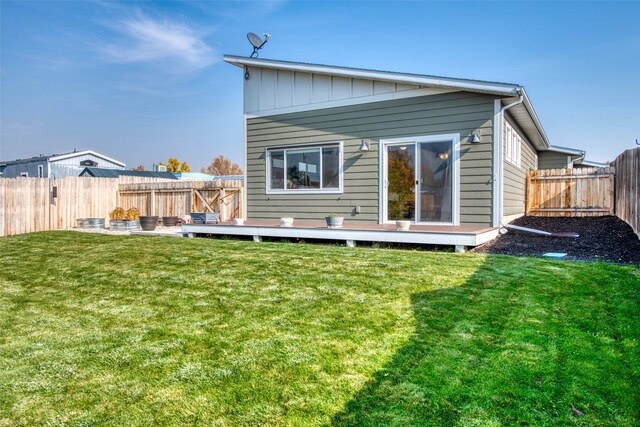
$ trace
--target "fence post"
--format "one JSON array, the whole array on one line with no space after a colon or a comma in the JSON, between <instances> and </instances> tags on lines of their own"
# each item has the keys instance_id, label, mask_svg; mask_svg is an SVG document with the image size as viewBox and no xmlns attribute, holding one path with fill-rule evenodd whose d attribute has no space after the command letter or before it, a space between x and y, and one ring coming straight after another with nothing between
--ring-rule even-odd
<instances>
[{"instance_id":1,"label":"fence post","mask_svg":"<svg viewBox=\"0 0 640 427\"><path fill-rule=\"evenodd\" d=\"M226 221L226 207L224 198L225 196L225 190L224 188L220 188L220 192L218 200L219 202L219 207L220 221Z\"/></svg>"}]
</instances>

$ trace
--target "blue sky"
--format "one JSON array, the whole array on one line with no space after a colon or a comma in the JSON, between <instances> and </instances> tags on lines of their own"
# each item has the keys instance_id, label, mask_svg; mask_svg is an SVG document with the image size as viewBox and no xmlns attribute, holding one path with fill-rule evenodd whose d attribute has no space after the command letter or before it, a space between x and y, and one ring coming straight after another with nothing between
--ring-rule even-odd
<instances>
[{"instance_id":1,"label":"blue sky","mask_svg":"<svg viewBox=\"0 0 640 427\"><path fill-rule=\"evenodd\" d=\"M516 83L525 86L552 144L587 149L590 160L611 160L640 137L640 2L375 2L247 1L206 2L0 1L0 160L90 148L126 162L128 167L147 166L176 155L197 170L220 153L242 164L242 71L222 61L223 54L248 55L252 52L245 33L269 33L273 36L260 55L267 58Z\"/></svg>"}]
</instances>

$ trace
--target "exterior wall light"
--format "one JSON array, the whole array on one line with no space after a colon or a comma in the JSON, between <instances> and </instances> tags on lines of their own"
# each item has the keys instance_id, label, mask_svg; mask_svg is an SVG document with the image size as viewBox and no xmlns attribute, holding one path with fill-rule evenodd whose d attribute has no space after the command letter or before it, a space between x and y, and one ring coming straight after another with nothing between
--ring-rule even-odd
<instances>
[{"instance_id":1,"label":"exterior wall light","mask_svg":"<svg viewBox=\"0 0 640 427\"><path fill-rule=\"evenodd\" d=\"M469 143L480 143L480 134L478 133L473 133L469 141L471 142Z\"/></svg>"},{"instance_id":2,"label":"exterior wall light","mask_svg":"<svg viewBox=\"0 0 640 427\"><path fill-rule=\"evenodd\" d=\"M367 139L363 139L361 143L361 145L359 149L361 151L369 151L370 147L369 146L369 140Z\"/></svg>"}]
</instances>

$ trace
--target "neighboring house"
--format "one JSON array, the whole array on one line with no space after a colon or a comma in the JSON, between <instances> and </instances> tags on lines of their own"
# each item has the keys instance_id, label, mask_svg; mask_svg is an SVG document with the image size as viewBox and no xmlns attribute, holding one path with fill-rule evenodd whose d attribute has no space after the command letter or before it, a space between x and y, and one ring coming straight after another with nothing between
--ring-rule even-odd
<instances>
[{"instance_id":1,"label":"neighboring house","mask_svg":"<svg viewBox=\"0 0 640 427\"><path fill-rule=\"evenodd\" d=\"M573 162L573 168L602 168L609 167L609 163L604 163L586 160L587 159L580 159Z\"/></svg>"},{"instance_id":2,"label":"neighboring house","mask_svg":"<svg viewBox=\"0 0 640 427\"><path fill-rule=\"evenodd\" d=\"M186 180L190 181L201 180L206 181L213 180L230 181L237 180L241 181L244 179L244 175L217 175L219 176L198 172L179 172L173 174L180 180Z\"/></svg>"},{"instance_id":3,"label":"neighboring house","mask_svg":"<svg viewBox=\"0 0 640 427\"><path fill-rule=\"evenodd\" d=\"M169 172L147 171L125 170L86 167L80 172L79 176L85 177L108 178L117 178L121 176L128 176L141 177L171 179L176 180L178 179L173 173Z\"/></svg>"},{"instance_id":4,"label":"neighboring house","mask_svg":"<svg viewBox=\"0 0 640 427\"><path fill-rule=\"evenodd\" d=\"M66 176L78 176L81 171L86 167L97 167L109 169L124 169L126 164L91 150L75 151L63 154L43 155L26 159L21 159L9 161L0 161L0 172L4 178L33 177L60 178Z\"/></svg>"},{"instance_id":5,"label":"neighboring house","mask_svg":"<svg viewBox=\"0 0 640 427\"><path fill-rule=\"evenodd\" d=\"M538 169L550 169L573 168L590 168L595 167L600 168L609 166L607 165L609 164L585 160L586 151L566 147L552 146L546 151L538 153Z\"/></svg>"},{"instance_id":6,"label":"neighboring house","mask_svg":"<svg viewBox=\"0 0 640 427\"><path fill-rule=\"evenodd\" d=\"M225 61L243 69L244 87L246 214L248 219L277 219L285 215L301 219L319 219L333 212L353 222L384 224L405 218L419 224L497 226L524 214L526 171L559 157L565 159L556 166L565 168L570 157L583 157L583 151L552 147L524 88L517 84L501 83L232 56L225 56Z\"/></svg>"}]
</instances>

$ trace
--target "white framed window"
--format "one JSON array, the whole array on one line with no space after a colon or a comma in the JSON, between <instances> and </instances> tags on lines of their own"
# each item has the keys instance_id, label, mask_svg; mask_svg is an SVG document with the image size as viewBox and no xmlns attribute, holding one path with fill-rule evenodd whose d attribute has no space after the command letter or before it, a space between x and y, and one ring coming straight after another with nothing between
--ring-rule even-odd
<instances>
[{"instance_id":1,"label":"white framed window","mask_svg":"<svg viewBox=\"0 0 640 427\"><path fill-rule=\"evenodd\" d=\"M266 194L281 193L291 194L316 193L342 193L343 184L343 142L332 142L314 145L281 147L268 148L266 152Z\"/></svg>"},{"instance_id":2,"label":"white framed window","mask_svg":"<svg viewBox=\"0 0 640 427\"><path fill-rule=\"evenodd\" d=\"M38 165L38 171L37 176L40 178L44 177L43 176L43 169L44 171L43 165Z\"/></svg>"},{"instance_id":3,"label":"white framed window","mask_svg":"<svg viewBox=\"0 0 640 427\"><path fill-rule=\"evenodd\" d=\"M22 172L21 174L20 172L20 177L26 177L30 176L28 174L28 172Z\"/></svg>"},{"instance_id":4,"label":"white framed window","mask_svg":"<svg viewBox=\"0 0 640 427\"><path fill-rule=\"evenodd\" d=\"M516 129L512 127L509 123L505 121L504 137L505 143L505 160L513 164L518 167L521 167L521 146L523 141L521 136Z\"/></svg>"}]
</instances>

